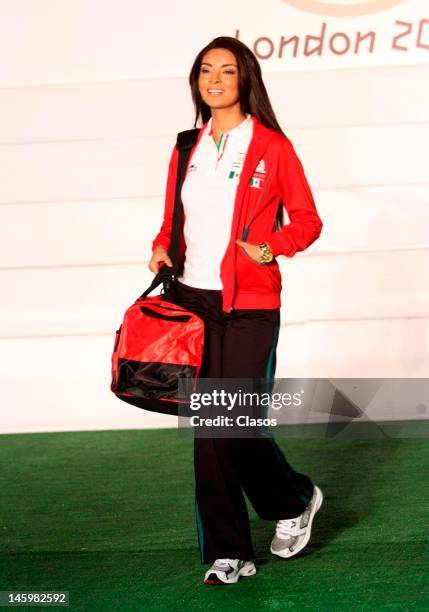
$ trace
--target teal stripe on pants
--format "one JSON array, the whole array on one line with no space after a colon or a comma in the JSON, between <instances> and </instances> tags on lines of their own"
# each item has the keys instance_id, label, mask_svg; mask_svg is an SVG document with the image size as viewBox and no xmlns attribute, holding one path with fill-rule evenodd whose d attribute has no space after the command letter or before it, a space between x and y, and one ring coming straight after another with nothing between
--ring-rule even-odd
<instances>
[{"instance_id":1,"label":"teal stripe on pants","mask_svg":"<svg viewBox=\"0 0 429 612\"><path fill-rule=\"evenodd\" d=\"M280 322L276 327L270 352L267 362L265 374L265 380L266 378L265 387L265 393L271 393L272 389L272 383L267 380L274 377L276 366L276 349L278 341L280 326ZM264 418L267 417L268 404L265 408Z\"/></svg>"},{"instance_id":2,"label":"teal stripe on pants","mask_svg":"<svg viewBox=\"0 0 429 612\"><path fill-rule=\"evenodd\" d=\"M282 466L282 468L286 476L296 490L301 500L307 505L310 501L313 495L313 491L310 492L307 488L303 486L299 479L295 476L296 473L291 466L286 463L283 453L275 441L271 432L269 431L263 431L262 435L266 436L270 441L277 456ZM276 365L276 349L278 341L280 327L280 323L276 328L272 346L267 363L265 377L267 379L274 378ZM272 384L266 380L265 389L266 392L271 393L272 389ZM264 417L267 417L268 404L265 411Z\"/></svg>"},{"instance_id":3,"label":"teal stripe on pants","mask_svg":"<svg viewBox=\"0 0 429 612\"><path fill-rule=\"evenodd\" d=\"M200 554L200 558L202 563L204 563L204 536L203 527L202 523L199 509L197 500L195 497L195 508L197 528L198 541Z\"/></svg>"}]
</instances>

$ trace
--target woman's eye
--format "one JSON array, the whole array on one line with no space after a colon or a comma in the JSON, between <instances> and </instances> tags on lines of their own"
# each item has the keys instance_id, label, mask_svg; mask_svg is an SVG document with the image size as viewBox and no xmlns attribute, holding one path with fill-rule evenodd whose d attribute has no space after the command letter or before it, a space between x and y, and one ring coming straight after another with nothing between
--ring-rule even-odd
<instances>
[{"instance_id":1,"label":"woman's eye","mask_svg":"<svg viewBox=\"0 0 429 612\"><path fill-rule=\"evenodd\" d=\"M237 74L236 73L235 71L231 70L226 70L225 69L224 74L233 75ZM201 68L200 72L202 73L206 73L210 71L209 70L205 68Z\"/></svg>"}]
</instances>

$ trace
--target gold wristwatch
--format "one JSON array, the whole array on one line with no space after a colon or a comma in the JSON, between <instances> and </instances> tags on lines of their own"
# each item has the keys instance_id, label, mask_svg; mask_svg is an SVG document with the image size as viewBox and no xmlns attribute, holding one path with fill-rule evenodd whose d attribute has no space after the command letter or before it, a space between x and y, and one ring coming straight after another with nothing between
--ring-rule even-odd
<instances>
[{"instance_id":1,"label":"gold wristwatch","mask_svg":"<svg viewBox=\"0 0 429 612\"><path fill-rule=\"evenodd\" d=\"M261 254L261 263L270 263L274 258L274 256L272 252L269 248L267 244L263 242L264 243L258 243L259 248L260 246Z\"/></svg>"}]
</instances>

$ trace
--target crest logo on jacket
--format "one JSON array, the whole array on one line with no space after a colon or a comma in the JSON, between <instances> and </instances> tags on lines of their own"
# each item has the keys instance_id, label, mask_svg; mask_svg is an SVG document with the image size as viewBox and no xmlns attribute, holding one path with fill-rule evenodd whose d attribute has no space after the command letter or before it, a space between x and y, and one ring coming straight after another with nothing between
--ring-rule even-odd
<instances>
[{"instance_id":1,"label":"crest logo on jacket","mask_svg":"<svg viewBox=\"0 0 429 612\"><path fill-rule=\"evenodd\" d=\"M265 164L264 160L262 159L261 159L258 164L255 170L255 172L258 172L264 174L266 173Z\"/></svg>"},{"instance_id":2,"label":"crest logo on jacket","mask_svg":"<svg viewBox=\"0 0 429 612\"><path fill-rule=\"evenodd\" d=\"M250 180L250 186L260 190L263 186L266 174L266 170L265 163L262 158L258 163L254 171Z\"/></svg>"}]
</instances>

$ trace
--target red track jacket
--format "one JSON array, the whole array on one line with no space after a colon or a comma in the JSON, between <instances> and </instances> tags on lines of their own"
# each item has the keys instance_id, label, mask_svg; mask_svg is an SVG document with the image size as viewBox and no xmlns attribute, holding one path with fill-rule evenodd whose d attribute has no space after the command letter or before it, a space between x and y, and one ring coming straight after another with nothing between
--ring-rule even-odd
<instances>
[{"instance_id":1,"label":"red track jacket","mask_svg":"<svg viewBox=\"0 0 429 612\"><path fill-rule=\"evenodd\" d=\"M280 296L282 285L278 262L274 259L270 264L260 264L248 255L243 248L236 244L236 239L242 239L244 229L249 225L249 230L245 240L250 243L267 242L275 256L293 257L297 251L303 251L319 237L322 227L322 222L318 215L312 194L299 159L290 140L278 132L263 125L253 114L253 135L247 152L237 188L229 243L220 266L220 275L222 283L222 306L224 313L236 309L278 308L281 304ZM152 251L159 245L169 248L171 232L178 158L178 150L174 147L170 160L168 172L163 223L159 232L152 243ZM291 222L275 232L275 219L281 199ZM183 210L182 219L182 230L179 253L182 260L185 256L186 246L183 234L185 215ZM197 142L191 150L188 166L206 125L200 128ZM265 176L255 169L262 158L265 165ZM260 180L251 181L252 177Z\"/></svg>"}]
</instances>

